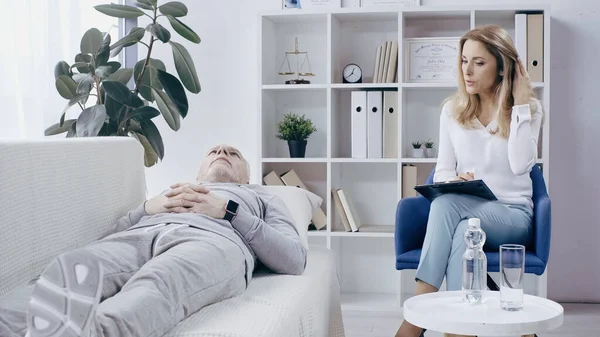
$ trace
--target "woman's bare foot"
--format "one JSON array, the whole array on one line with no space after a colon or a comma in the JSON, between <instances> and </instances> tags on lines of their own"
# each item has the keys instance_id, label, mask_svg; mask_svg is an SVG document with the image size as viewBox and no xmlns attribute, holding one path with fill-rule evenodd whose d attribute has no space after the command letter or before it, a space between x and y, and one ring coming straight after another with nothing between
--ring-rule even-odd
<instances>
[{"instance_id":1,"label":"woman's bare foot","mask_svg":"<svg viewBox=\"0 0 600 337\"><path fill-rule=\"evenodd\" d=\"M395 337L419 337L422 331L422 328L416 326L404 320L396 333ZM426 294L427 293L437 292L438 290L437 288L429 284L422 281L418 280L416 286L416 295Z\"/></svg>"}]
</instances>

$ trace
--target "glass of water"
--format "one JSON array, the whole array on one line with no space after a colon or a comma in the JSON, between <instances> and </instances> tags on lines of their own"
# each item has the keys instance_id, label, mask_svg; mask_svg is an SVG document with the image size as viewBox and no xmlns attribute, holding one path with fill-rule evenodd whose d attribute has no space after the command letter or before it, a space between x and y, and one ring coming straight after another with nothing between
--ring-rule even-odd
<instances>
[{"instance_id":1,"label":"glass of water","mask_svg":"<svg viewBox=\"0 0 600 337\"><path fill-rule=\"evenodd\" d=\"M501 279L500 290L500 297L501 309L509 311L518 311L523 309L523 283L525 260L525 247L522 245L510 244L500 245L500 275Z\"/></svg>"}]
</instances>

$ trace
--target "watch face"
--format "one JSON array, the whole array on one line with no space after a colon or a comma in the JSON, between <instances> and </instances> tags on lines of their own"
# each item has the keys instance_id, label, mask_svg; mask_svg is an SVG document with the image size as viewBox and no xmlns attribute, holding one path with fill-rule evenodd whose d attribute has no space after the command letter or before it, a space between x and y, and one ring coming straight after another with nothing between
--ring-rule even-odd
<instances>
[{"instance_id":1,"label":"watch face","mask_svg":"<svg viewBox=\"0 0 600 337\"><path fill-rule=\"evenodd\" d=\"M361 68L354 64L349 64L344 68L343 72L343 76L346 81L351 83L355 83L358 82L362 75L362 73Z\"/></svg>"}]
</instances>

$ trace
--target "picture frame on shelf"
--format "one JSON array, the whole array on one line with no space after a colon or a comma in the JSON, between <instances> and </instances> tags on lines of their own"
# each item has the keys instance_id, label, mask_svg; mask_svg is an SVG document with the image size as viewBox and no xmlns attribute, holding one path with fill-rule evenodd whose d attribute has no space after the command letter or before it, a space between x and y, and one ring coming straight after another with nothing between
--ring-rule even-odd
<instances>
[{"instance_id":1,"label":"picture frame on shelf","mask_svg":"<svg viewBox=\"0 0 600 337\"><path fill-rule=\"evenodd\" d=\"M420 0L361 0L361 7L367 7L365 8L374 7L398 7L402 8L407 7L414 7L422 5Z\"/></svg>"},{"instance_id":2,"label":"picture frame on shelf","mask_svg":"<svg viewBox=\"0 0 600 337\"><path fill-rule=\"evenodd\" d=\"M313 10L324 9L341 8L341 0L282 0L282 9L286 10L293 9L300 9Z\"/></svg>"},{"instance_id":3,"label":"picture frame on shelf","mask_svg":"<svg viewBox=\"0 0 600 337\"><path fill-rule=\"evenodd\" d=\"M454 83L457 81L458 65L458 54L460 37L444 37L442 38L406 38L404 42L405 46L404 64L405 70L404 82L408 83Z\"/></svg>"}]
</instances>

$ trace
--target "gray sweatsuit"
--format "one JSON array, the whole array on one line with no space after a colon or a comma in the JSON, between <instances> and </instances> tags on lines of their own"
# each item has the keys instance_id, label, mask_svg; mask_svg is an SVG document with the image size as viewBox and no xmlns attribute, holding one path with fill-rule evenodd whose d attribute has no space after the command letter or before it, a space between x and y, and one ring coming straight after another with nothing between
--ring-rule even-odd
<instances>
[{"instance_id":1,"label":"gray sweatsuit","mask_svg":"<svg viewBox=\"0 0 600 337\"><path fill-rule=\"evenodd\" d=\"M203 183L214 195L239 202L238 215L230 222L195 213L163 213L149 216L145 211L143 204L118 220L113 229L100 240L80 249L91 252L101 260L104 268L104 278L101 302L97 310L95 327L100 336L125 336L156 337L164 335L180 321L207 305L241 294L251 281L253 271L258 260L273 272L285 274L301 274L305 268L307 253L301 242L288 210L281 199L271 195L260 185L242 185L230 183ZM26 308L27 296L23 296L23 302L3 309L0 302L0 336L24 336L26 329ZM20 290L25 295L29 292Z\"/></svg>"}]
</instances>

